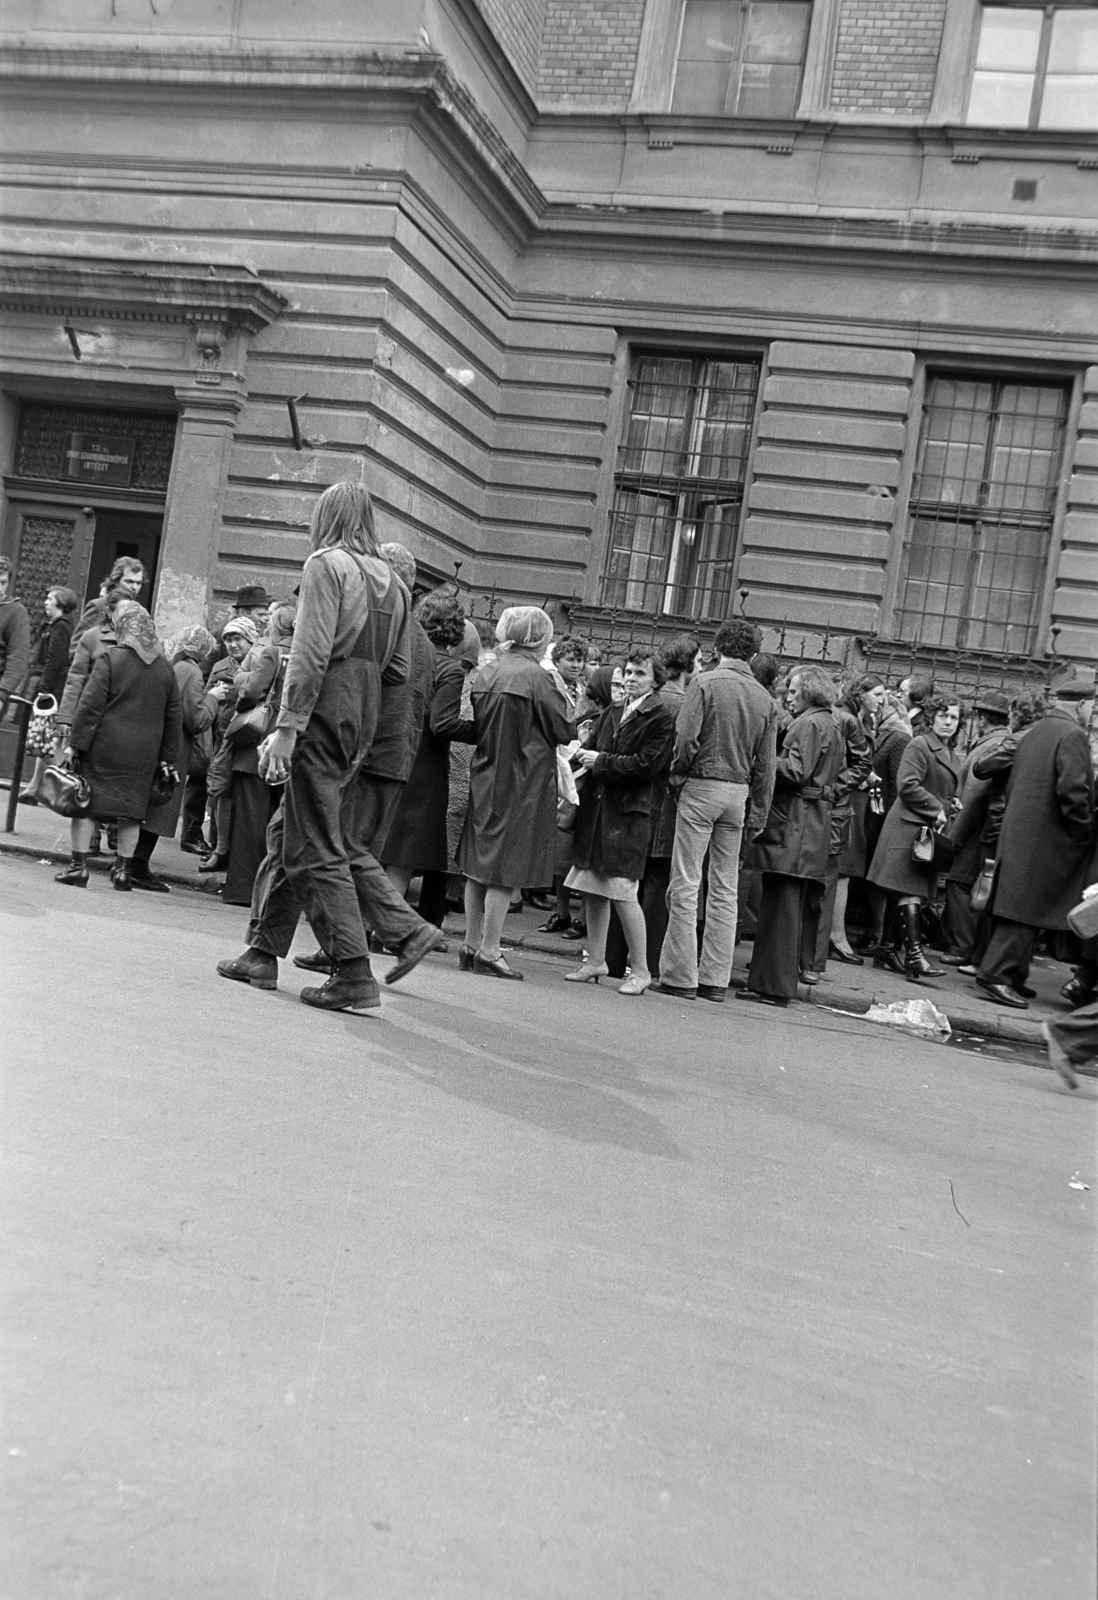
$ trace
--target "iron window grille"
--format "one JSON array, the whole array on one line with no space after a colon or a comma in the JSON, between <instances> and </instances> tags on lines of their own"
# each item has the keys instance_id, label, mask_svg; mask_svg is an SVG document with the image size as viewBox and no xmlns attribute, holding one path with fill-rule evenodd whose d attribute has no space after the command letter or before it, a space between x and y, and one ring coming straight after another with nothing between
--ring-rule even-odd
<instances>
[{"instance_id":1,"label":"iron window grille","mask_svg":"<svg viewBox=\"0 0 1098 1600\"><path fill-rule=\"evenodd\" d=\"M966 119L967 125L1040 129L1093 130L1098 127L1098 9L1093 0L1054 5L1035 5L1015 2L982 5Z\"/></svg>"},{"instance_id":2,"label":"iron window grille","mask_svg":"<svg viewBox=\"0 0 1098 1600\"><path fill-rule=\"evenodd\" d=\"M629 411L619 452L601 601L605 606L700 620L724 617L728 613L760 369L759 360L717 360L643 355L636 358L629 388Z\"/></svg>"},{"instance_id":3,"label":"iron window grille","mask_svg":"<svg viewBox=\"0 0 1098 1600\"><path fill-rule=\"evenodd\" d=\"M788 118L795 115L803 74L811 11L811 0L684 0L677 53L671 112L701 115Z\"/></svg>"},{"instance_id":4,"label":"iron window grille","mask_svg":"<svg viewBox=\"0 0 1098 1600\"><path fill-rule=\"evenodd\" d=\"M896 613L895 638L926 646L1029 655L1034 650L1049 549L1067 414L1067 390L1063 387L939 374L928 377Z\"/></svg>"}]
</instances>

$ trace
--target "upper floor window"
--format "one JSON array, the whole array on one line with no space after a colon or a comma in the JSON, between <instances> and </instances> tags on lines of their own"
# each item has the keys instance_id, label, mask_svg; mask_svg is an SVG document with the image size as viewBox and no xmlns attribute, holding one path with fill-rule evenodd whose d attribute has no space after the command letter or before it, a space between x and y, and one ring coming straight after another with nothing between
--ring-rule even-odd
<instances>
[{"instance_id":1,"label":"upper floor window","mask_svg":"<svg viewBox=\"0 0 1098 1600\"><path fill-rule=\"evenodd\" d=\"M810 0L685 0L677 56L671 112L713 116L792 117L796 110L806 54L811 10Z\"/></svg>"},{"instance_id":2,"label":"upper floor window","mask_svg":"<svg viewBox=\"0 0 1098 1600\"><path fill-rule=\"evenodd\" d=\"M1045 6L990 4L981 6L979 34L967 115L968 125L1073 130L1098 128L1098 6L1091 0L1085 4Z\"/></svg>"},{"instance_id":3,"label":"upper floor window","mask_svg":"<svg viewBox=\"0 0 1098 1600\"><path fill-rule=\"evenodd\" d=\"M760 368L759 361L644 355L636 358L630 383L629 410L619 451L607 562L602 585L602 602L608 606L697 619L723 618L728 613Z\"/></svg>"},{"instance_id":4,"label":"upper floor window","mask_svg":"<svg viewBox=\"0 0 1098 1600\"><path fill-rule=\"evenodd\" d=\"M1034 650L1051 537L1067 410L1067 392L1062 386L949 374L931 374L928 379L900 580L895 631L897 638L928 646L1026 654Z\"/></svg>"}]
</instances>

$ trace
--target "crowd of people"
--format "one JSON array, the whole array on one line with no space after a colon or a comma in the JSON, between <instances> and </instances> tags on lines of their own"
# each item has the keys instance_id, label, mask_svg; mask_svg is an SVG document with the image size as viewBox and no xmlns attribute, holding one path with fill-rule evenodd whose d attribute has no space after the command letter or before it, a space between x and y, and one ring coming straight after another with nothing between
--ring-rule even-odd
<instances>
[{"instance_id":1,"label":"crowd of people","mask_svg":"<svg viewBox=\"0 0 1098 1600\"><path fill-rule=\"evenodd\" d=\"M502 950L507 914L525 900L552 912L542 928L583 946L571 983L617 979L618 993L785 1007L832 962L885 967L918 984L955 966L990 1003L1019 1010L1030 1003L1029 965L1042 935L1076 967L1062 997L1077 1014L1048 1044L1063 1077L1098 1054L1090 1013L1098 1001L1098 942L1073 936L1067 915L1098 877L1094 803L1094 670L1062 666L1043 693L981 692L972 706L918 673L893 686L864 671L841 681L816 663L783 664L761 652L760 630L740 617L719 626L711 653L688 633L604 660L597 645L555 632L543 608L510 606L491 631L468 620L453 584L414 597L416 562L400 544L378 545L367 490L340 483L319 496L296 598L275 603L259 588L242 589L219 636L195 625L162 644L139 598L146 576L138 561L121 559L80 619L72 590L51 589L22 688L57 699L53 755L87 783L87 809L72 821L72 859L57 882L82 888L105 829L115 890L168 890L149 865L157 840L181 830L181 848L202 855L200 872L224 874L224 900L251 906L245 951L218 966L222 977L271 990L304 912L318 947L295 962L327 980L302 991L303 1002L324 1009L370 1011L381 1002L370 949L396 955L385 981L397 982L443 941L446 908L464 902L460 970L510 982L524 977ZM753 941L745 987L730 987L734 948ZM37 804L47 763L39 757L19 800ZM16 682L8 647L4 682Z\"/></svg>"}]
</instances>

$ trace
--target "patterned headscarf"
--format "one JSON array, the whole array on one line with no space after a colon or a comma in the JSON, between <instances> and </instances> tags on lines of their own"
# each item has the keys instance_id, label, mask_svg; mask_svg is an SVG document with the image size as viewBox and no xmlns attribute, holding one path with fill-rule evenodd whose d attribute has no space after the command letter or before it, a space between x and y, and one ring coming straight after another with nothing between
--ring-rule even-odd
<instances>
[{"instance_id":1,"label":"patterned headscarf","mask_svg":"<svg viewBox=\"0 0 1098 1600\"><path fill-rule=\"evenodd\" d=\"M170 638L165 647L165 652L170 662L181 657L200 664L216 652L216 643L212 635L203 625L193 625L180 630Z\"/></svg>"},{"instance_id":2,"label":"patterned headscarf","mask_svg":"<svg viewBox=\"0 0 1098 1600\"><path fill-rule=\"evenodd\" d=\"M130 643L137 647L146 661L162 651L152 618L147 610L137 602L128 601L116 606L114 613L114 628L119 645Z\"/></svg>"}]
</instances>

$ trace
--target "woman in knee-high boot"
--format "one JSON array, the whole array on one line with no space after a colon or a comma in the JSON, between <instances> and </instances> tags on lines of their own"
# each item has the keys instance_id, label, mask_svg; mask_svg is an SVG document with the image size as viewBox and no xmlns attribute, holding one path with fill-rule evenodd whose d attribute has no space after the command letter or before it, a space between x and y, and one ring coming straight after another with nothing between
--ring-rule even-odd
<instances>
[{"instance_id":1,"label":"woman in knee-high boot","mask_svg":"<svg viewBox=\"0 0 1098 1600\"><path fill-rule=\"evenodd\" d=\"M931 964L922 947L919 919L921 910L934 895L937 878L933 870L913 860L914 845L923 826L943 830L954 810L960 766L950 744L960 722L960 705L954 696L933 693L923 704L924 725L929 731L918 733L904 749L897 778L897 796L885 820L868 879L889 894L890 902L883 936L873 964L904 974L912 981L945 973Z\"/></svg>"}]
</instances>

